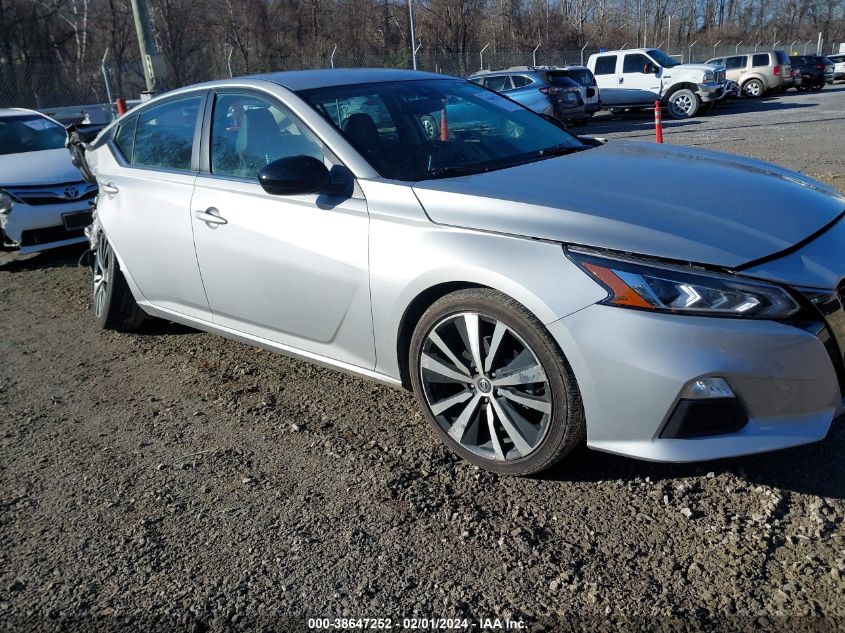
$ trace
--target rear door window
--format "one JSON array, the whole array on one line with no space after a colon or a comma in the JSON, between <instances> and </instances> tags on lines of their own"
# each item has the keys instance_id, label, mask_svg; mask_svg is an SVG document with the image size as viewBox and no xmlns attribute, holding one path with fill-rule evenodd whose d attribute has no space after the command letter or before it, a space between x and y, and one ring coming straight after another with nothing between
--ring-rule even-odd
<instances>
[{"instance_id":1,"label":"rear door window","mask_svg":"<svg viewBox=\"0 0 845 633\"><path fill-rule=\"evenodd\" d=\"M607 55L605 56L601 56L596 59L596 65L594 73L596 75L602 75L615 74L616 70L617 59L617 55Z\"/></svg>"},{"instance_id":2,"label":"rear door window","mask_svg":"<svg viewBox=\"0 0 845 633\"><path fill-rule=\"evenodd\" d=\"M529 85L534 82L528 77L524 76L520 76L512 76L511 78L514 88L518 88L523 87Z\"/></svg>"},{"instance_id":3,"label":"rear door window","mask_svg":"<svg viewBox=\"0 0 845 633\"><path fill-rule=\"evenodd\" d=\"M763 54L754 54L752 60L752 67L762 67L770 65L770 60L768 52Z\"/></svg>"},{"instance_id":4,"label":"rear door window","mask_svg":"<svg viewBox=\"0 0 845 633\"><path fill-rule=\"evenodd\" d=\"M725 64L727 70L739 69L744 68L746 61L746 56L733 56L726 59Z\"/></svg>"},{"instance_id":5,"label":"rear door window","mask_svg":"<svg viewBox=\"0 0 845 633\"><path fill-rule=\"evenodd\" d=\"M589 69L585 68L574 68L568 70L569 77L581 84L585 86L595 86L595 79Z\"/></svg>"},{"instance_id":6,"label":"rear door window","mask_svg":"<svg viewBox=\"0 0 845 633\"><path fill-rule=\"evenodd\" d=\"M484 78L483 85L488 88L495 91L500 92L511 89L512 85L509 76L503 75L504 76L499 76Z\"/></svg>"},{"instance_id":7,"label":"rear door window","mask_svg":"<svg viewBox=\"0 0 845 633\"><path fill-rule=\"evenodd\" d=\"M135 165L177 170L190 170L194 136L198 118L199 109L203 99L202 94L170 101L144 110L138 116L133 155L131 163Z\"/></svg>"}]
</instances>

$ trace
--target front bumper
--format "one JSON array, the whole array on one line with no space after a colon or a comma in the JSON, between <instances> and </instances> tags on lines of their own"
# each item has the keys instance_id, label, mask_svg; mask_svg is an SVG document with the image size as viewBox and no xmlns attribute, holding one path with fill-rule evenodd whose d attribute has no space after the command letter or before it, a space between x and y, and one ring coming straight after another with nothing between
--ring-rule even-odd
<instances>
[{"instance_id":1,"label":"front bumper","mask_svg":"<svg viewBox=\"0 0 845 633\"><path fill-rule=\"evenodd\" d=\"M718 101L722 101L726 99L738 98L740 94L739 84L735 81L727 80L721 85L721 92L717 98Z\"/></svg>"},{"instance_id":2,"label":"front bumper","mask_svg":"<svg viewBox=\"0 0 845 633\"><path fill-rule=\"evenodd\" d=\"M73 223L68 225L65 221L66 214L84 213L90 215L92 200L79 200L60 204L32 205L16 201L8 214L0 214L0 234L4 247L13 249L23 253L42 251L85 241L84 226L79 226L79 216L71 216Z\"/></svg>"},{"instance_id":3,"label":"front bumper","mask_svg":"<svg viewBox=\"0 0 845 633\"><path fill-rule=\"evenodd\" d=\"M796 327L775 322L666 315L595 304L547 326L568 358L578 381L586 413L588 445L596 449L656 461L687 462L750 454L810 443L825 438L834 417L842 412L842 398L835 368L824 345L815 335ZM725 377L748 416L748 422L736 432L682 439L659 437L679 402L685 386L695 379L710 376Z\"/></svg>"},{"instance_id":4,"label":"front bumper","mask_svg":"<svg viewBox=\"0 0 845 633\"><path fill-rule=\"evenodd\" d=\"M708 82L706 83L701 83L697 84L698 94L702 101L706 103L712 101L717 100L722 90L722 82Z\"/></svg>"}]
</instances>

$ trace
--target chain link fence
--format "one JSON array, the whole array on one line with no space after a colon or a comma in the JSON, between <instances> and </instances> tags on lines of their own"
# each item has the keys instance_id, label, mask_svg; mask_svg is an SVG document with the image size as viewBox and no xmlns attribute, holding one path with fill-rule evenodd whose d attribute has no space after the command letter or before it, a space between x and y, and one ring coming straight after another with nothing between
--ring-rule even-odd
<instances>
[{"instance_id":1,"label":"chain link fence","mask_svg":"<svg viewBox=\"0 0 845 633\"><path fill-rule=\"evenodd\" d=\"M119 66L71 68L54 62L11 63L0 61L0 107L21 107L37 109L47 109L109 102L111 98L135 99L146 88L141 63L135 62ZM350 54L337 50L313 54L301 53L284 57L249 59L230 49L219 48L205 51L189 60L168 60L164 87L169 89L215 79L275 71L322 68L367 67L412 68L411 54ZM455 54L448 54L422 50L417 54L417 69L461 77L465 77L479 70L534 65L569 65L585 63L590 55L601 50L594 47L570 50L502 51L487 50ZM700 62L717 57L771 50L772 46L714 45L692 42L680 49L663 49L681 62ZM791 54L815 54L816 42L796 42L778 43L777 47Z\"/></svg>"}]
</instances>

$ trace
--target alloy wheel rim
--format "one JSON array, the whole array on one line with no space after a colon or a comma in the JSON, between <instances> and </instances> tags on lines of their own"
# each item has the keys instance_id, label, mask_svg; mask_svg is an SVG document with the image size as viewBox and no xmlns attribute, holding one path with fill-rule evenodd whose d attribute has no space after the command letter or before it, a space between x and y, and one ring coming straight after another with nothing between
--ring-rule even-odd
<instances>
[{"instance_id":1,"label":"alloy wheel rim","mask_svg":"<svg viewBox=\"0 0 845 633\"><path fill-rule=\"evenodd\" d=\"M444 318L430 330L424 341L420 359L420 377L427 406L441 429L464 448L485 459L502 462L523 459L535 451L546 436L553 411L551 390L545 370L534 351L513 329L493 317L473 312L464 312Z\"/></svg>"},{"instance_id":2,"label":"alloy wheel rim","mask_svg":"<svg viewBox=\"0 0 845 633\"><path fill-rule=\"evenodd\" d=\"M750 82L747 87L746 90L747 93L752 96L757 96L759 93L759 85L755 82Z\"/></svg>"},{"instance_id":3,"label":"alloy wheel rim","mask_svg":"<svg viewBox=\"0 0 845 633\"><path fill-rule=\"evenodd\" d=\"M689 113L692 107L692 103L690 98L686 95L681 95L676 97L673 102L676 112L680 113L685 115Z\"/></svg>"},{"instance_id":4,"label":"alloy wheel rim","mask_svg":"<svg viewBox=\"0 0 845 633\"><path fill-rule=\"evenodd\" d=\"M101 236L95 252L94 266L93 285L94 310L97 317L101 316L105 305L108 287L109 246L107 241Z\"/></svg>"}]
</instances>

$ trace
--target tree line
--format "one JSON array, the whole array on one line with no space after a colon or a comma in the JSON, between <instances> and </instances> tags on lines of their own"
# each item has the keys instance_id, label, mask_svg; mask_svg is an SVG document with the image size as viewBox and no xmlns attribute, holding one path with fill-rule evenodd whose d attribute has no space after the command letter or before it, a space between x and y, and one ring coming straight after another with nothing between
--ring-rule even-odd
<instances>
[{"instance_id":1,"label":"tree line","mask_svg":"<svg viewBox=\"0 0 845 633\"><path fill-rule=\"evenodd\" d=\"M539 44L540 59L551 63L552 51L575 50L585 47L658 46L675 53L693 42L702 45L738 43L787 48L793 40L815 40L820 31L827 45L845 40L845 0L413 0L420 67L454 73L476 63L484 46L490 61L505 52L531 53ZM363 65L410 66L411 59L409 4L386 0L148 0L157 45L167 65L167 84L174 86L215 77L290 68ZM0 105L16 105L9 100L47 101L102 93L101 60L105 54L115 94L142 89L142 73L130 0L0 0Z\"/></svg>"}]
</instances>

